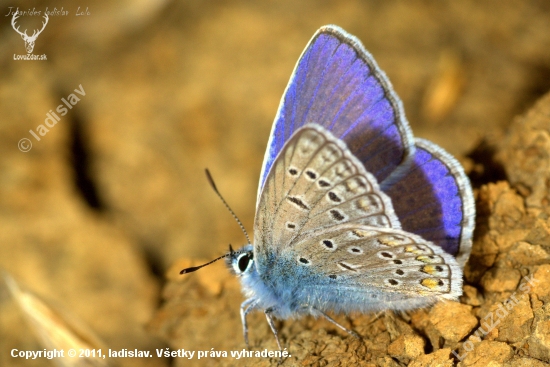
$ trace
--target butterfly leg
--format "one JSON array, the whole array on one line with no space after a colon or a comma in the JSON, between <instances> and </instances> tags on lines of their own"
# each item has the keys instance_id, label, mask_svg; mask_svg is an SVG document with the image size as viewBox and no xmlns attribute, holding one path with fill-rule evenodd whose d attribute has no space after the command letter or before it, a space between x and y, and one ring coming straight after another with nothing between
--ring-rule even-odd
<instances>
[{"instance_id":1,"label":"butterfly leg","mask_svg":"<svg viewBox=\"0 0 550 367\"><path fill-rule=\"evenodd\" d=\"M319 314L325 318L327 320L339 328L351 335L359 339L361 339L361 337L355 331L348 329L333 319L323 312L316 309L312 308L313 311Z\"/></svg>"},{"instance_id":2,"label":"butterfly leg","mask_svg":"<svg viewBox=\"0 0 550 367\"><path fill-rule=\"evenodd\" d=\"M264 312L266 316L267 321L274 335L280 351L282 351L282 349L278 335L278 332L275 326L272 315L271 315L274 310L273 307L268 307Z\"/></svg>"},{"instance_id":3,"label":"butterfly leg","mask_svg":"<svg viewBox=\"0 0 550 367\"><path fill-rule=\"evenodd\" d=\"M249 312L256 308L255 299L251 298L249 299L248 299L242 303L240 309L241 319L243 327L243 334L246 346L249 348L248 333L247 321L246 317Z\"/></svg>"}]
</instances>

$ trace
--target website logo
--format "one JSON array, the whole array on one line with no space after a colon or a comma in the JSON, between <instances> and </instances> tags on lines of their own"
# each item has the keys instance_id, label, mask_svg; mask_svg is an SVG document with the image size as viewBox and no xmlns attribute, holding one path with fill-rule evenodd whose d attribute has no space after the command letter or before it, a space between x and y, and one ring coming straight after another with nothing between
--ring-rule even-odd
<instances>
[{"instance_id":1,"label":"website logo","mask_svg":"<svg viewBox=\"0 0 550 367\"><path fill-rule=\"evenodd\" d=\"M36 39L42 32L46 26L48 22L49 18L47 14L43 15L45 20L42 24L42 28L39 30L35 29L30 37L27 33L27 29L23 32L19 31L20 26L16 26L16 21L20 16L20 12L16 11L13 15L12 19L11 24L14 30L19 34L20 34L25 44L25 48L27 52L27 55L14 55L14 59L35 60L45 60L47 55L34 55L32 54L35 44Z\"/></svg>"}]
</instances>

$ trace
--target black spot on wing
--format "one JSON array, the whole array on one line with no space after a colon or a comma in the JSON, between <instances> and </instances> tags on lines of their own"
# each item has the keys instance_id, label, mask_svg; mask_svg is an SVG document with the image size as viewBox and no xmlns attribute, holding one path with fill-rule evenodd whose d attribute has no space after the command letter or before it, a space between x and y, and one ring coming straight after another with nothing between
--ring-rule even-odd
<instances>
[{"instance_id":1,"label":"black spot on wing","mask_svg":"<svg viewBox=\"0 0 550 367\"><path fill-rule=\"evenodd\" d=\"M305 172L308 177L313 180L315 180L317 178L317 174L313 171L312 170L308 170Z\"/></svg>"},{"instance_id":2,"label":"black spot on wing","mask_svg":"<svg viewBox=\"0 0 550 367\"><path fill-rule=\"evenodd\" d=\"M329 199L334 202L339 203L343 200L337 195L333 192L331 190L328 194Z\"/></svg>"},{"instance_id":3,"label":"black spot on wing","mask_svg":"<svg viewBox=\"0 0 550 367\"><path fill-rule=\"evenodd\" d=\"M289 197L291 196L287 197L287 200L291 202L300 208L304 210L309 210L309 207L300 199L296 197Z\"/></svg>"},{"instance_id":4,"label":"black spot on wing","mask_svg":"<svg viewBox=\"0 0 550 367\"><path fill-rule=\"evenodd\" d=\"M341 221L345 219L345 218L340 211L339 211L335 209L329 211L332 216L332 218L338 221Z\"/></svg>"},{"instance_id":5,"label":"black spot on wing","mask_svg":"<svg viewBox=\"0 0 550 367\"><path fill-rule=\"evenodd\" d=\"M323 240L322 242L324 246L330 249L332 249L334 246L333 242L329 240Z\"/></svg>"},{"instance_id":6,"label":"black spot on wing","mask_svg":"<svg viewBox=\"0 0 550 367\"><path fill-rule=\"evenodd\" d=\"M339 262L338 265L342 268L346 270L353 271L353 272L357 272L358 271L347 264L343 262Z\"/></svg>"}]
</instances>

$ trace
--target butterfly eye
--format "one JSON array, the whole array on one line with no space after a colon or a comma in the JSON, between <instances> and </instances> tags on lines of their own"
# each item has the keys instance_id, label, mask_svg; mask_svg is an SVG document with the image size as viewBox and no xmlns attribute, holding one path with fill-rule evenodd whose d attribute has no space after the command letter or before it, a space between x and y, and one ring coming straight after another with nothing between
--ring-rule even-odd
<instances>
[{"instance_id":1,"label":"butterfly eye","mask_svg":"<svg viewBox=\"0 0 550 367\"><path fill-rule=\"evenodd\" d=\"M249 267L252 263L253 257L252 259L252 254L247 252L247 253L240 254L237 259L237 265L240 272L245 272Z\"/></svg>"}]
</instances>

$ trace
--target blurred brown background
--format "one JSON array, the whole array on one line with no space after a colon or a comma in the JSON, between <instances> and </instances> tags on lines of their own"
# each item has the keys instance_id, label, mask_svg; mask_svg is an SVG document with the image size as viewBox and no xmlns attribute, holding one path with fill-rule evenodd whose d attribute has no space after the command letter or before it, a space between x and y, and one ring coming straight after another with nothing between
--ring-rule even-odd
<instances>
[{"instance_id":1,"label":"blurred brown background","mask_svg":"<svg viewBox=\"0 0 550 367\"><path fill-rule=\"evenodd\" d=\"M257 184L266 143L279 100L299 55L315 30L325 24L337 24L359 38L385 71L402 99L415 135L433 140L459 158L477 186L505 178L499 168L492 166L491 144L504 134L512 119L550 89L550 2L543 0L517 1L359 1L183 1L151 0L103 2L58 0L2 3L0 18L0 264L23 286L79 315L111 348L151 349L165 345L143 329L159 303L163 272L180 257L208 259L222 254L230 243L237 247L245 242L242 233L209 187L202 171L209 167L221 192L252 233ZM9 349L41 349L5 290L0 286L0 366L38 366L49 362L10 358ZM69 14L51 16L43 32L38 36L33 54L47 54L47 61L14 61L14 55L26 54L23 41L10 25L9 6L23 10L62 10ZM57 105L81 85L86 94L39 142L31 135ZM17 21L30 34L41 25L42 17L21 16ZM118 361L123 365L168 365L171 361L156 359ZM31 151L21 153L17 143L25 137L33 143ZM76 16L77 8L90 15Z\"/></svg>"}]
</instances>

